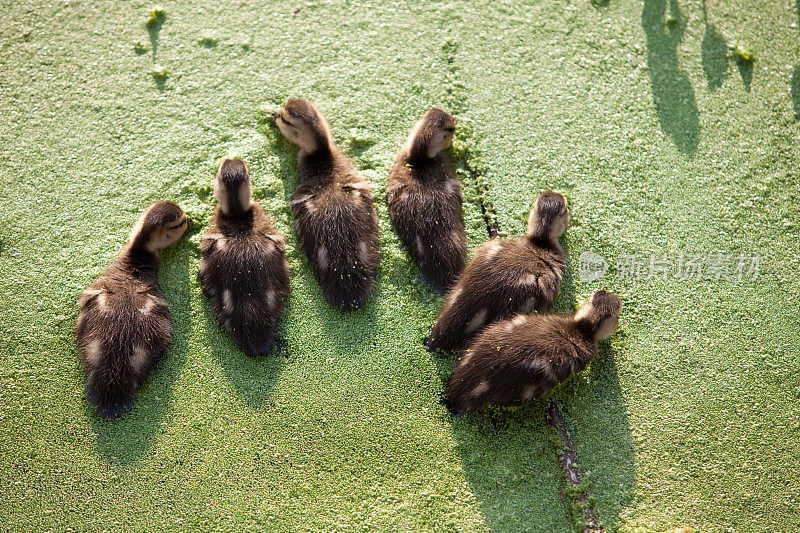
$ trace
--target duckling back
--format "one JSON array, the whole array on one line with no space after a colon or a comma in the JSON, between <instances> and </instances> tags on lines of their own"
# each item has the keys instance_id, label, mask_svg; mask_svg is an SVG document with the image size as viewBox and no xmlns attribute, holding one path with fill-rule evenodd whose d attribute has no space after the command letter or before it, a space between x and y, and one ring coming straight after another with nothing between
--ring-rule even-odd
<instances>
[{"instance_id":1,"label":"duckling back","mask_svg":"<svg viewBox=\"0 0 800 533\"><path fill-rule=\"evenodd\" d=\"M467 251L466 236L463 223L461 186L454 177L447 161L442 156L410 164L407 151L400 151L387 184L387 202L390 219L403 244L425 280L436 290L442 292L449 288L463 268Z\"/></svg>"},{"instance_id":2,"label":"duckling back","mask_svg":"<svg viewBox=\"0 0 800 533\"><path fill-rule=\"evenodd\" d=\"M168 349L172 341L172 326L168 307L155 278L149 283L131 279L127 271L114 264L100 279L86 289L79 300L80 313L76 325L76 341L81 354L81 363L88 377L87 386L87 397L101 416L113 417L121 415L129 409L135 398L135 393L153 366Z\"/></svg>"},{"instance_id":3,"label":"duckling back","mask_svg":"<svg viewBox=\"0 0 800 533\"><path fill-rule=\"evenodd\" d=\"M346 163L333 161L333 167L324 164L320 167L309 169L309 162L301 160L300 173L301 181L296 190L291 204L295 220L296 232L301 249L307 256L325 297L331 305L344 310L362 307L373 286L379 258L378 221L370 186ZM302 180L308 183L326 183L320 186L302 184ZM309 179L309 174L317 175L318 179Z\"/></svg>"},{"instance_id":4,"label":"duckling back","mask_svg":"<svg viewBox=\"0 0 800 533\"><path fill-rule=\"evenodd\" d=\"M285 242L283 237L272 225L267 216L260 207L254 204L249 215L235 218L228 218L218 211L215 216L214 224L201 241L202 260L198 277L205 295L209 298L213 312L221 325L229 334L236 345L251 357L269 353L275 341L277 328L290 287L289 269L285 256Z\"/></svg>"},{"instance_id":5,"label":"duckling back","mask_svg":"<svg viewBox=\"0 0 800 533\"><path fill-rule=\"evenodd\" d=\"M584 369L595 353L597 345L593 338L582 333L572 319L550 315L519 315L511 319L498 322L487 328L478 336L460 360L447 384L447 405L456 414L464 414L482 410L490 403L501 406L522 405L547 394L558 384L566 379L573 373Z\"/></svg>"},{"instance_id":6,"label":"duckling back","mask_svg":"<svg viewBox=\"0 0 800 533\"><path fill-rule=\"evenodd\" d=\"M482 246L462 273L444 301L442 309L425 344L431 350L460 350L486 326L519 313L529 313L534 311L545 313L550 309L558 292L565 266L564 254L560 248L544 248L535 245L526 237L515 239L494 239Z\"/></svg>"}]
</instances>

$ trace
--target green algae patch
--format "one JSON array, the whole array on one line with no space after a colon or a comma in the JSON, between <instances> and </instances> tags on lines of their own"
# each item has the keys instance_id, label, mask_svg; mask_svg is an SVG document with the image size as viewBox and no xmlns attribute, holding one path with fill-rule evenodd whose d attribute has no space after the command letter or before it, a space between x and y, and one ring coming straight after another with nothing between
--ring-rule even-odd
<instances>
[{"instance_id":1,"label":"green algae patch","mask_svg":"<svg viewBox=\"0 0 800 533\"><path fill-rule=\"evenodd\" d=\"M159 65L154 65L151 71L152 76L158 80L163 81L169 76L169 72L167 68L163 66Z\"/></svg>"},{"instance_id":2,"label":"green algae patch","mask_svg":"<svg viewBox=\"0 0 800 533\"><path fill-rule=\"evenodd\" d=\"M750 49L740 44L736 44L733 49L733 54L737 60L743 63L749 63L753 62L755 58L753 54Z\"/></svg>"}]
</instances>

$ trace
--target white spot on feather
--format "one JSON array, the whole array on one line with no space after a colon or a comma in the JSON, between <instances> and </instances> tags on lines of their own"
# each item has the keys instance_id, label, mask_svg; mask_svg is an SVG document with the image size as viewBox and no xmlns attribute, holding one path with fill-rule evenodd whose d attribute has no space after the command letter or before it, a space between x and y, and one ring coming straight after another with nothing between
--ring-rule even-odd
<instances>
[{"instance_id":1,"label":"white spot on feather","mask_svg":"<svg viewBox=\"0 0 800 533\"><path fill-rule=\"evenodd\" d=\"M450 179L445 182L445 188L448 195L453 195L456 189L456 184Z\"/></svg>"},{"instance_id":2,"label":"white spot on feather","mask_svg":"<svg viewBox=\"0 0 800 533\"><path fill-rule=\"evenodd\" d=\"M293 206L299 205L306 202L312 198L312 196L310 195L305 195L300 197L299 197L290 201L290 206L295 207Z\"/></svg>"},{"instance_id":3,"label":"white spot on feather","mask_svg":"<svg viewBox=\"0 0 800 533\"><path fill-rule=\"evenodd\" d=\"M540 371L546 374L548 366L544 361L537 357L533 357L535 358L527 359L523 363L526 369L530 371Z\"/></svg>"},{"instance_id":4,"label":"white spot on feather","mask_svg":"<svg viewBox=\"0 0 800 533\"><path fill-rule=\"evenodd\" d=\"M273 289L269 289L266 294L266 301L267 307L271 309L273 306L275 302L275 292Z\"/></svg>"},{"instance_id":5,"label":"white spot on feather","mask_svg":"<svg viewBox=\"0 0 800 533\"><path fill-rule=\"evenodd\" d=\"M91 341L86 347L86 358L89 363L94 366L99 365L102 360L101 340L100 339Z\"/></svg>"},{"instance_id":6,"label":"white spot on feather","mask_svg":"<svg viewBox=\"0 0 800 533\"><path fill-rule=\"evenodd\" d=\"M538 283L540 290L544 293L554 292L555 288L552 279L544 276L538 278Z\"/></svg>"},{"instance_id":7,"label":"white spot on feather","mask_svg":"<svg viewBox=\"0 0 800 533\"><path fill-rule=\"evenodd\" d=\"M465 332L469 334L475 331L481 327L486 319L488 313L488 309L484 308L474 315L474 316L467 325Z\"/></svg>"},{"instance_id":8,"label":"white spot on feather","mask_svg":"<svg viewBox=\"0 0 800 533\"><path fill-rule=\"evenodd\" d=\"M463 239L461 232L457 230L453 230L450 234L450 237L453 243L457 246L461 246Z\"/></svg>"},{"instance_id":9,"label":"white spot on feather","mask_svg":"<svg viewBox=\"0 0 800 533\"><path fill-rule=\"evenodd\" d=\"M518 315L511 320L511 324L518 327L519 326L523 325L526 321L526 317L523 315Z\"/></svg>"},{"instance_id":10,"label":"white spot on feather","mask_svg":"<svg viewBox=\"0 0 800 533\"><path fill-rule=\"evenodd\" d=\"M536 387L532 385L525 388L522 393L522 397L523 401L529 401L533 399L536 391Z\"/></svg>"},{"instance_id":11,"label":"white spot on feather","mask_svg":"<svg viewBox=\"0 0 800 533\"><path fill-rule=\"evenodd\" d=\"M311 195L305 195L291 201L289 205L293 208L302 204L305 204L305 207L309 214L316 212L316 208L310 200L314 197Z\"/></svg>"},{"instance_id":12,"label":"white spot on feather","mask_svg":"<svg viewBox=\"0 0 800 533\"><path fill-rule=\"evenodd\" d=\"M216 249L219 251L224 251L226 248L226 238L221 235L220 235L214 239L216 244Z\"/></svg>"},{"instance_id":13,"label":"white spot on feather","mask_svg":"<svg viewBox=\"0 0 800 533\"><path fill-rule=\"evenodd\" d=\"M423 255L424 251L424 246L422 240L418 235L415 240L415 245L417 249L417 251L420 256Z\"/></svg>"},{"instance_id":14,"label":"white spot on feather","mask_svg":"<svg viewBox=\"0 0 800 533\"><path fill-rule=\"evenodd\" d=\"M147 298L147 299L144 305L137 310L143 315L149 315L156 306L156 302L151 298Z\"/></svg>"},{"instance_id":15,"label":"white spot on feather","mask_svg":"<svg viewBox=\"0 0 800 533\"><path fill-rule=\"evenodd\" d=\"M359 261L363 264L367 263L369 258L367 242L361 240L358 244L358 255Z\"/></svg>"},{"instance_id":16,"label":"white spot on feather","mask_svg":"<svg viewBox=\"0 0 800 533\"><path fill-rule=\"evenodd\" d=\"M460 287L453 290L448 297L448 305L454 305L460 295L463 291L464 290Z\"/></svg>"},{"instance_id":17,"label":"white spot on feather","mask_svg":"<svg viewBox=\"0 0 800 533\"><path fill-rule=\"evenodd\" d=\"M107 296L107 292L101 292L97 297L97 310L104 313L108 311Z\"/></svg>"},{"instance_id":18,"label":"white spot on feather","mask_svg":"<svg viewBox=\"0 0 800 533\"><path fill-rule=\"evenodd\" d=\"M227 289L223 293L223 307L230 313L233 309L233 302L231 290Z\"/></svg>"},{"instance_id":19,"label":"white spot on feather","mask_svg":"<svg viewBox=\"0 0 800 533\"><path fill-rule=\"evenodd\" d=\"M143 370L148 358L148 352L144 347L140 346L136 346L134 349L129 361L131 366L135 372L139 373Z\"/></svg>"},{"instance_id":20,"label":"white spot on feather","mask_svg":"<svg viewBox=\"0 0 800 533\"><path fill-rule=\"evenodd\" d=\"M518 285L525 286L532 285L536 284L538 279L536 275L529 273L520 277L518 281Z\"/></svg>"},{"instance_id":21,"label":"white spot on feather","mask_svg":"<svg viewBox=\"0 0 800 533\"><path fill-rule=\"evenodd\" d=\"M492 259L500 250L502 246L499 240L494 240L487 244L485 250L483 254L487 260Z\"/></svg>"},{"instance_id":22,"label":"white spot on feather","mask_svg":"<svg viewBox=\"0 0 800 533\"><path fill-rule=\"evenodd\" d=\"M326 248L323 246L318 249L317 254L317 261L319 268L323 269L327 269L329 262L328 253Z\"/></svg>"},{"instance_id":23,"label":"white spot on feather","mask_svg":"<svg viewBox=\"0 0 800 533\"><path fill-rule=\"evenodd\" d=\"M79 306L83 307L87 303L94 298L105 291L98 289L88 289L88 288L83 291L79 300Z\"/></svg>"},{"instance_id":24,"label":"white spot on feather","mask_svg":"<svg viewBox=\"0 0 800 533\"><path fill-rule=\"evenodd\" d=\"M489 383L487 380L483 380L471 391L471 396L475 397L479 396L489 389Z\"/></svg>"}]
</instances>

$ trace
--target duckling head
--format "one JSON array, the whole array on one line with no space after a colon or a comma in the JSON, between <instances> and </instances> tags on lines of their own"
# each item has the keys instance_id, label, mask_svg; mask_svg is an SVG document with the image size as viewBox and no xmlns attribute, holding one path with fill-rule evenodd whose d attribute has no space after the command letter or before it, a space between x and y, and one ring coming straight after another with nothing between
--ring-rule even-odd
<instances>
[{"instance_id":1,"label":"duckling head","mask_svg":"<svg viewBox=\"0 0 800 533\"><path fill-rule=\"evenodd\" d=\"M156 252L171 245L181 238L188 226L188 218L178 205L170 201L161 201L153 204L146 209L139 218L129 237L129 247L134 248L143 248L150 252Z\"/></svg>"},{"instance_id":2,"label":"duckling head","mask_svg":"<svg viewBox=\"0 0 800 533\"><path fill-rule=\"evenodd\" d=\"M273 113L277 126L285 137L293 143L299 146L302 152L309 154L321 149L329 149L332 137L330 127L325 117L310 101L303 99L291 99L283 107Z\"/></svg>"},{"instance_id":3,"label":"duckling head","mask_svg":"<svg viewBox=\"0 0 800 533\"><path fill-rule=\"evenodd\" d=\"M562 194L551 191L545 191L540 194L529 214L527 232L529 238L557 243L558 239L565 231L570 219L570 214L566 198Z\"/></svg>"},{"instance_id":4,"label":"duckling head","mask_svg":"<svg viewBox=\"0 0 800 533\"><path fill-rule=\"evenodd\" d=\"M214 195L223 214L233 217L241 216L250 211L252 204L252 183L249 176L249 171L243 159L225 159L220 166L214 181Z\"/></svg>"},{"instance_id":5,"label":"duckling head","mask_svg":"<svg viewBox=\"0 0 800 533\"><path fill-rule=\"evenodd\" d=\"M575 321L587 330L591 332L596 341L602 340L608 338L613 332L617 328L622 307L622 300L615 294L602 290L594 293L585 304L582 305L574 316Z\"/></svg>"},{"instance_id":6,"label":"duckling head","mask_svg":"<svg viewBox=\"0 0 800 533\"><path fill-rule=\"evenodd\" d=\"M452 144L457 119L444 111L433 107L425 113L415 124L411 131L406 145L409 151L409 158L414 160L435 158L440 153L449 148Z\"/></svg>"}]
</instances>

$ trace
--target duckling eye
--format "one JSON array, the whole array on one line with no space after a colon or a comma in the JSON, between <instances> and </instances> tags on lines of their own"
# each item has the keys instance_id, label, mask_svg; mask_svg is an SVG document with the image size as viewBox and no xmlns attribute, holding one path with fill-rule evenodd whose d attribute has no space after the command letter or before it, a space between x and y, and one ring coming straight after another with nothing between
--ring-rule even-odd
<instances>
[{"instance_id":1,"label":"duckling eye","mask_svg":"<svg viewBox=\"0 0 800 533\"><path fill-rule=\"evenodd\" d=\"M445 130L443 131L450 133L454 133L455 129L454 127L448 127L443 129Z\"/></svg>"}]
</instances>

